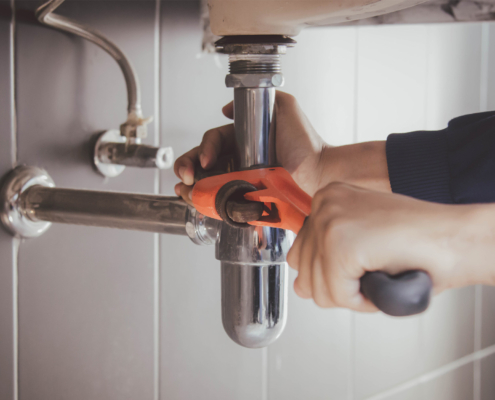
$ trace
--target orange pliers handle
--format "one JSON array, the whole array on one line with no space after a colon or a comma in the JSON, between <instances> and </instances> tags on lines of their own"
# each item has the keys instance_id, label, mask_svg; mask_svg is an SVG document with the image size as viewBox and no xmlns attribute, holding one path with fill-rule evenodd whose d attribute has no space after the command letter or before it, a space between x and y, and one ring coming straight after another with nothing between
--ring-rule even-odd
<instances>
[{"instance_id":1,"label":"orange pliers handle","mask_svg":"<svg viewBox=\"0 0 495 400\"><path fill-rule=\"evenodd\" d=\"M310 214L312 198L298 186L289 173L283 167L263 168L228 173L209 177L202 179L195 184L192 193L192 203L198 211L206 216L220 220L222 219L216 209L216 200L219 190L227 183L238 180L247 182L255 186L257 190L243 194L246 200L264 203L264 211L262 217L256 221L249 222L250 225L259 226L266 226L290 230L296 233L301 229L307 216Z\"/></svg>"}]
</instances>

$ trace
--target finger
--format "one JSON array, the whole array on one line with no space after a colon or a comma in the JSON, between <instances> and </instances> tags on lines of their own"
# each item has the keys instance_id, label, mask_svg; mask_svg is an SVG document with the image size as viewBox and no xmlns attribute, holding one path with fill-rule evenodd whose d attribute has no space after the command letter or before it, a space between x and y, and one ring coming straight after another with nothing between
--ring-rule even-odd
<instances>
[{"instance_id":1,"label":"finger","mask_svg":"<svg viewBox=\"0 0 495 400\"><path fill-rule=\"evenodd\" d=\"M288 263L291 268L297 271L299 268L299 262L301 243L303 240L303 236L300 232L296 238L292 246L287 255L286 259Z\"/></svg>"},{"instance_id":2,"label":"finger","mask_svg":"<svg viewBox=\"0 0 495 400\"><path fill-rule=\"evenodd\" d=\"M303 299L310 299L313 297L312 296L308 294L308 290L304 285L304 281L300 281L300 276L298 275L295 280L294 283L294 290L297 296Z\"/></svg>"},{"instance_id":3,"label":"finger","mask_svg":"<svg viewBox=\"0 0 495 400\"><path fill-rule=\"evenodd\" d=\"M225 154L233 148L235 139L235 133L233 124L229 124L218 128L211 129L205 133L199 150L199 159L202 167L205 169L212 167L216 162L219 155L223 153Z\"/></svg>"},{"instance_id":4,"label":"finger","mask_svg":"<svg viewBox=\"0 0 495 400\"><path fill-rule=\"evenodd\" d=\"M298 233L294 242L289 251L286 259L290 267L295 270L299 270L299 263L300 257L301 245L304 240L304 238L307 233L307 225L310 225L307 218L302 227Z\"/></svg>"},{"instance_id":5,"label":"finger","mask_svg":"<svg viewBox=\"0 0 495 400\"><path fill-rule=\"evenodd\" d=\"M314 266L314 258L315 250L313 246L312 230L308 230L306 235L304 235L301 243L299 261L298 260L299 268L299 273L294 284L294 288L296 292L302 298L313 298L312 277L312 270Z\"/></svg>"},{"instance_id":6,"label":"finger","mask_svg":"<svg viewBox=\"0 0 495 400\"><path fill-rule=\"evenodd\" d=\"M180 189L180 195L189 205L193 206L192 199L192 186L188 186L184 184L181 184Z\"/></svg>"},{"instance_id":7,"label":"finger","mask_svg":"<svg viewBox=\"0 0 495 400\"><path fill-rule=\"evenodd\" d=\"M179 183L174 186L174 191L177 196L180 196L180 188L182 184L183 183Z\"/></svg>"},{"instance_id":8,"label":"finger","mask_svg":"<svg viewBox=\"0 0 495 400\"><path fill-rule=\"evenodd\" d=\"M361 293L359 291L352 300L351 306L349 308L355 311L359 312L370 313L374 313L379 311L379 309Z\"/></svg>"},{"instance_id":9,"label":"finger","mask_svg":"<svg viewBox=\"0 0 495 400\"><path fill-rule=\"evenodd\" d=\"M199 147L196 147L179 157L176 161L174 165L174 171L177 177L183 181L187 185L192 185L194 182L194 167L195 163L198 158L199 151Z\"/></svg>"},{"instance_id":10,"label":"finger","mask_svg":"<svg viewBox=\"0 0 495 400\"><path fill-rule=\"evenodd\" d=\"M347 308L359 312L376 312L378 311L377 307L360 292L360 280L357 278L345 278L339 274L334 273L331 277L329 282L327 281L331 296L335 304L339 307Z\"/></svg>"},{"instance_id":11,"label":"finger","mask_svg":"<svg viewBox=\"0 0 495 400\"><path fill-rule=\"evenodd\" d=\"M234 103L232 102L230 102L222 108L222 112L227 118L232 119L234 118Z\"/></svg>"},{"instance_id":12,"label":"finger","mask_svg":"<svg viewBox=\"0 0 495 400\"><path fill-rule=\"evenodd\" d=\"M313 299L318 306L324 308L337 307L333 300L327 284L325 281L324 270L325 266L322 265L321 258L317 257L314 262L312 274Z\"/></svg>"}]
</instances>

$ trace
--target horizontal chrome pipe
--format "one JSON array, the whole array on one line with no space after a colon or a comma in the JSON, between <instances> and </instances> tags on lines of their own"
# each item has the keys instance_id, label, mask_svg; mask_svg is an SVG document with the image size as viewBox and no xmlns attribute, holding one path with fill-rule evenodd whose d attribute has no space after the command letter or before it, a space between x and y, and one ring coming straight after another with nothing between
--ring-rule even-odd
<instances>
[{"instance_id":1,"label":"horizontal chrome pipe","mask_svg":"<svg viewBox=\"0 0 495 400\"><path fill-rule=\"evenodd\" d=\"M21 197L21 204L26 216L34 221L42 221L80 225L118 228L179 235L187 235L186 228L187 204L177 197L92 191L52 188L40 186L31 186Z\"/></svg>"},{"instance_id":2,"label":"horizontal chrome pipe","mask_svg":"<svg viewBox=\"0 0 495 400\"><path fill-rule=\"evenodd\" d=\"M56 188L54 182L45 170L36 167L20 166L10 172L4 179L0 191L0 223L14 236L25 238L39 237L50 227L52 222L79 225L116 228L187 236L197 245L211 245L217 241L220 221L206 217L177 197L154 195L78 190Z\"/></svg>"}]
</instances>

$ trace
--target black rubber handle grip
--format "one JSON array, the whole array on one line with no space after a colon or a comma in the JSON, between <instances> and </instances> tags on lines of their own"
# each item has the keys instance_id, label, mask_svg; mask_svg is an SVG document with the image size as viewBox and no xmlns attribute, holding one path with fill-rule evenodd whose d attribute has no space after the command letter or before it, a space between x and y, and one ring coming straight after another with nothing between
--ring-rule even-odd
<instances>
[{"instance_id":1,"label":"black rubber handle grip","mask_svg":"<svg viewBox=\"0 0 495 400\"><path fill-rule=\"evenodd\" d=\"M360 279L361 285L361 292L379 309L386 314L393 316L408 316L417 314L426 310L429 304L433 285L430 277L426 272L417 270L413 271L409 271L393 276L383 272L368 272Z\"/></svg>"}]
</instances>

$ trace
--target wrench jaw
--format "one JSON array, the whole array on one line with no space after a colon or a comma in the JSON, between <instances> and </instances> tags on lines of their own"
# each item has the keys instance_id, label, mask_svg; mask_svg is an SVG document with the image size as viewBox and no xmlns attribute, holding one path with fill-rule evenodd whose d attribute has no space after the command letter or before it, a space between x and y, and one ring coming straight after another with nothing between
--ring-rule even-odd
<instances>
[{"instance_id":1,"label":"wrench jaw","mask_svg":"<svg viewBox=\"0 0 495 400\"><path fill-rule=\"evenodd\" d=\"M250 226L249 222L255 221L262 217L264 207L263 203L255 201L249 201L244 198L244 194L257 190L256 186L244 180L235 180L229 182L222 186L216 195L215 200L215 207L218 214L225 223L234 228L245 228Z\"/></svg>"},{"instance_id":2,"label":"wrench jaw","mask_svg":"<svg viewBox=\"0 0 495 400\"><path fill-rule=\"evenodd\" d=\"M224 221L231 226L239 227L260 226L292 230L295 234L299 231L311 210L311 197L300 188L285 169L277 167L275 168L263 168L229 173L208 177L197 182L193 190L193 203L197 210L210 217Z\"/></svg>"}]
</instances>

